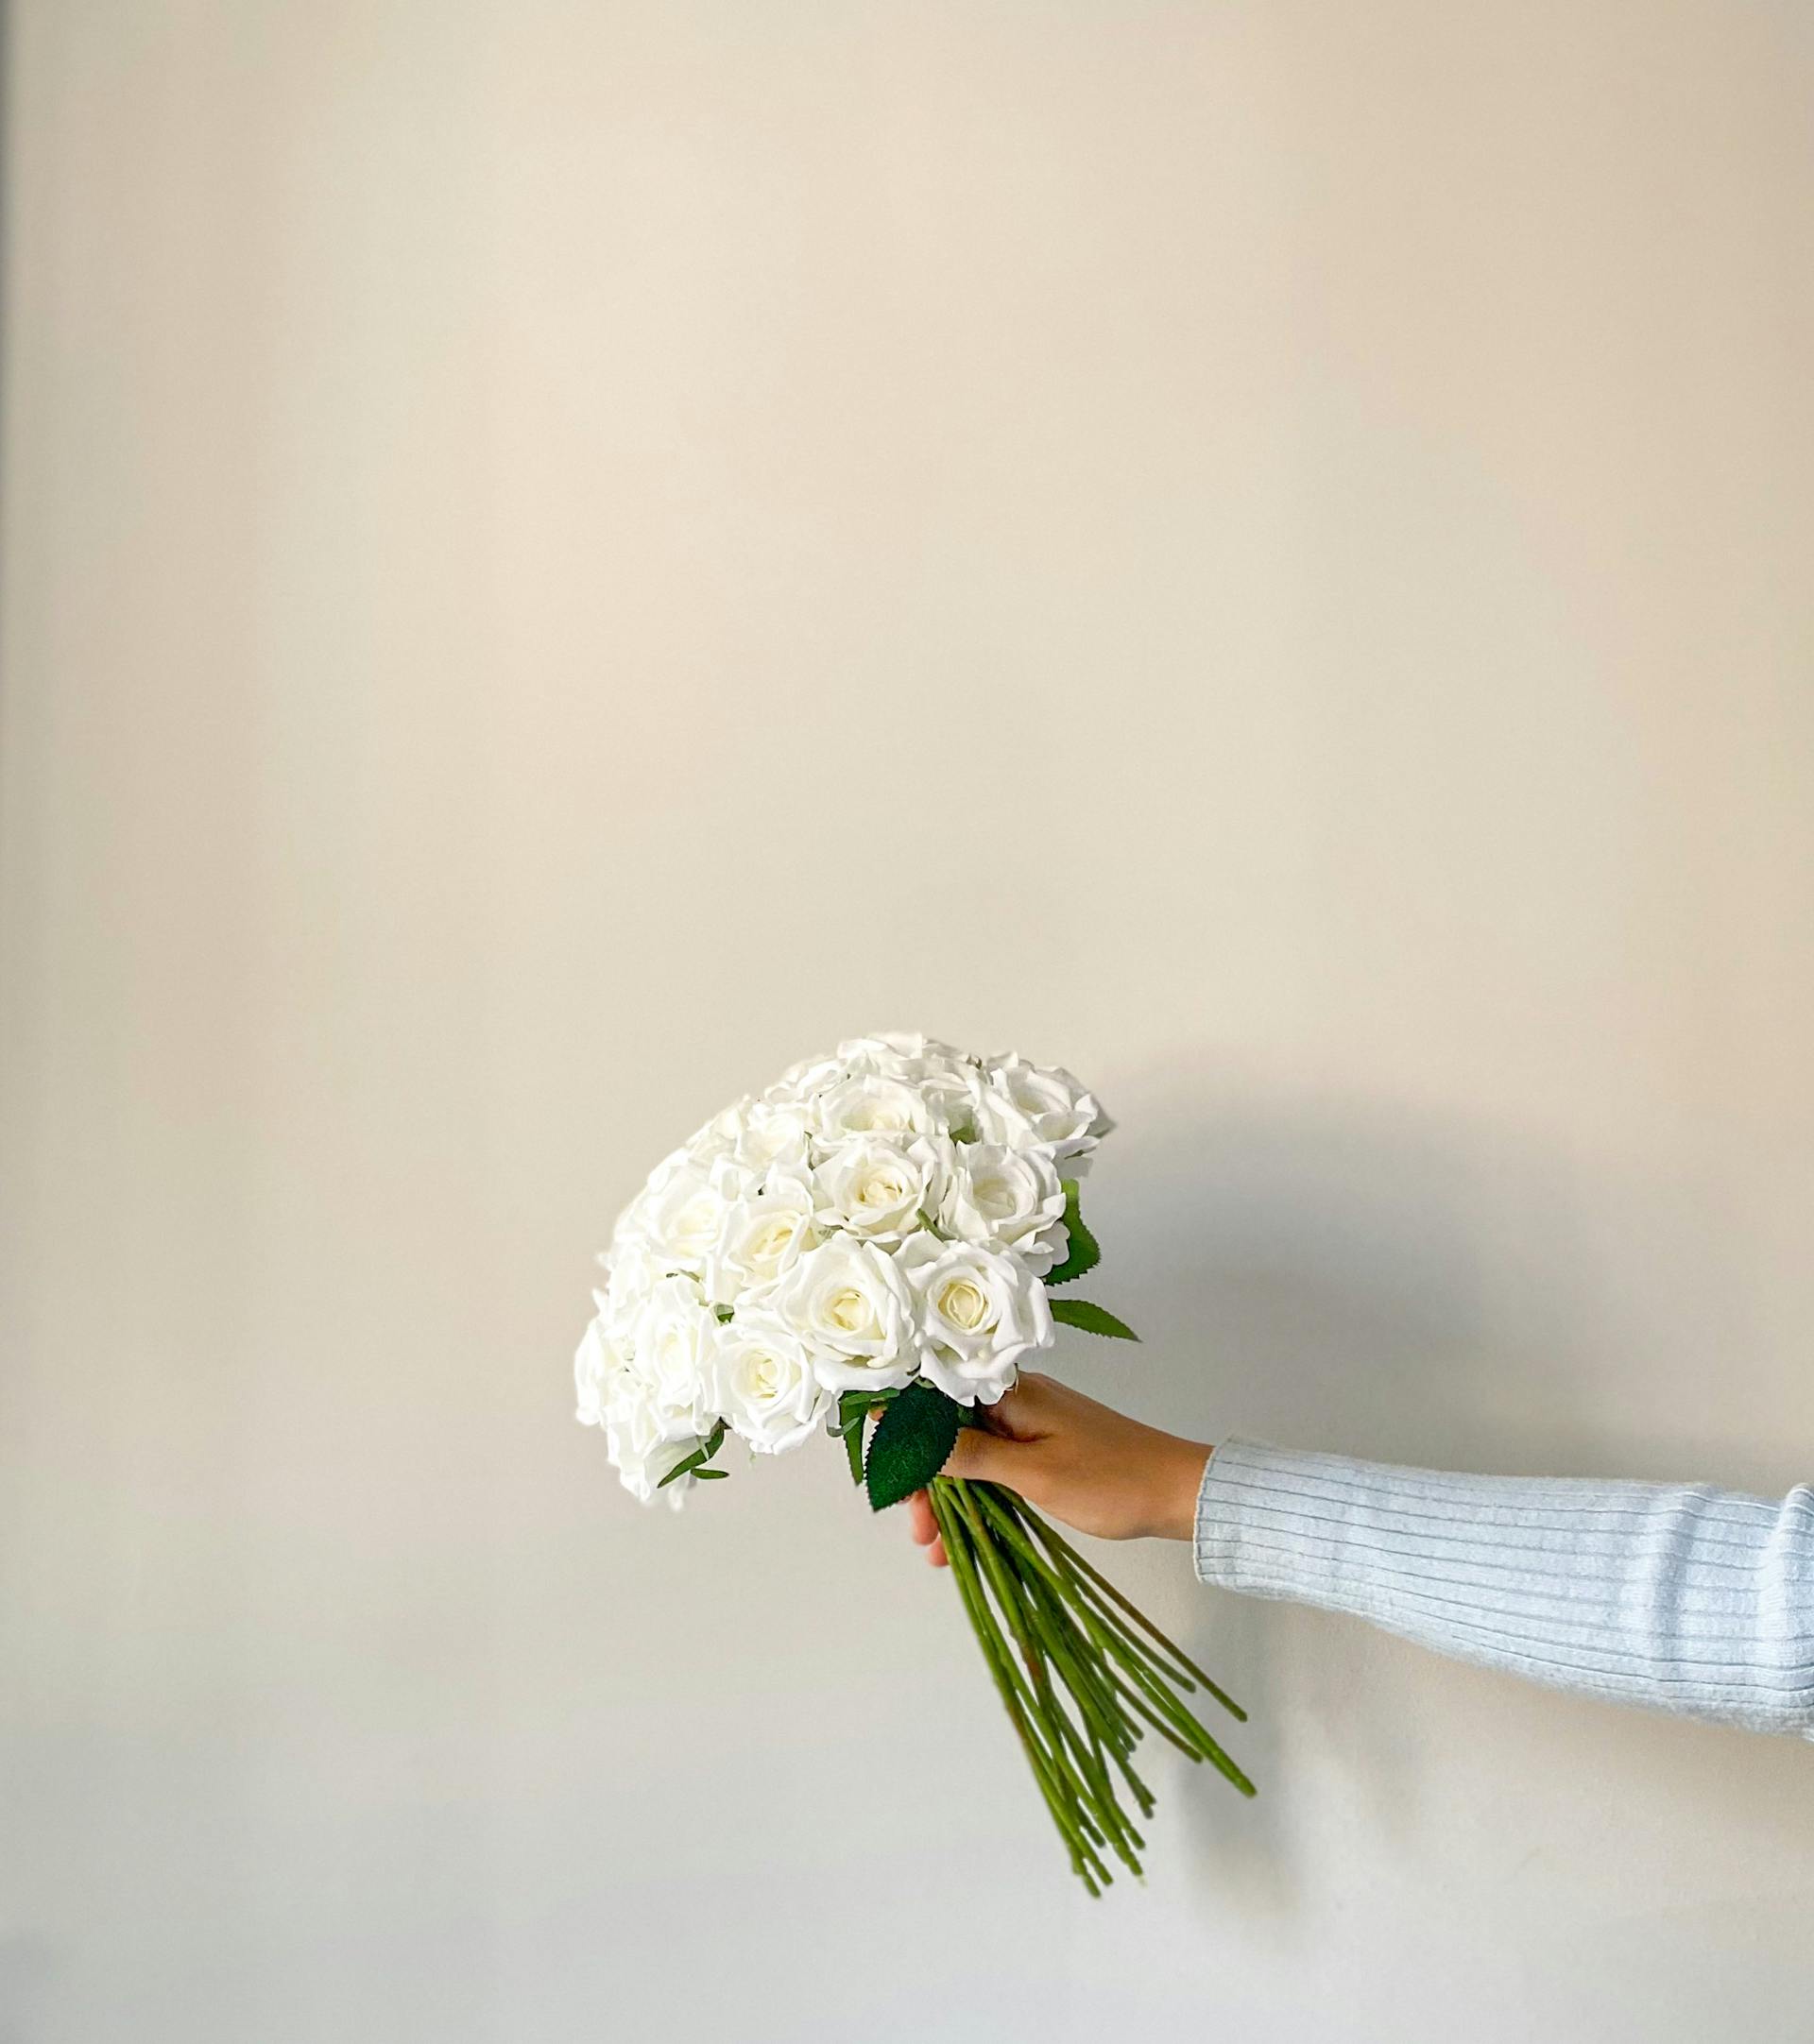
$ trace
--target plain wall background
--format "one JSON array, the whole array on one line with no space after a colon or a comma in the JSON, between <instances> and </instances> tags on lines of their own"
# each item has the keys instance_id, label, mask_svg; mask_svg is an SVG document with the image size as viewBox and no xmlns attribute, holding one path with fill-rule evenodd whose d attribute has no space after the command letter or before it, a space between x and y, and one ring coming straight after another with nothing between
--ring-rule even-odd
<instances>
[{"instance_id":1,"label":"plain wall background","mask_svg":"<svg viewBox=\"0 0 1814 2044\"><path fill-rule=\"evenodd\" d=\"M1117 1551L1111 1566L1249 1701L1257 1806L1164 1763L1149 1892L1074 1893L950 1591L852 1499L835 1448L738 1475L678 1519L638 1511L571 1416L569 1360L609 1218L658 1155L722 1100L856 1029L917 1026L1073 1065L1123 1121L1092 1183L1104 1298L1143 1326L1140 1352L1062 1348L1055 1368L1167 1424L1475 1468L1715 1478L1770 1491L1814 1473L1814 12L1795 4L762 5L761 0L18 0L9 65L0 909L6 1262L0 1557L0 2035L11 2044L707 2038L751 2044L1184 2036L1576 2044L1805 2035L1814 1981L1814 1751L1537 1693L1318 1614L1209 1596L1176 1548Z\"/></svg>"}]
</instances>

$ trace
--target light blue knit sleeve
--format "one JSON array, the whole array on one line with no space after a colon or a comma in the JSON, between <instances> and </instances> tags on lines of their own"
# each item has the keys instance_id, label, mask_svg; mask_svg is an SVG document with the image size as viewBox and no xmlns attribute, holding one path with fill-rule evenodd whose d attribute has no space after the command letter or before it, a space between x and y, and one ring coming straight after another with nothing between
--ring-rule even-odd
<instances>
[{"instance_id":1,"label":"light blue knit sleeve","mask_svg":"<svg viewBox=\"0 0 1814 2044\"><path fill-rule=\"evenodd\" d=\"M1213 1451L1199 1493L1195 1525L1195 1568L1204 1581L1258 1596L1285 1598L1356 1614L1431 1648L1578 1692L1758 1729L1814 1735L1814 1490L1800 1485L1778 1503L1709 1487L1440 1473L1234 1440Z\"/></svg>"}]
</instances>

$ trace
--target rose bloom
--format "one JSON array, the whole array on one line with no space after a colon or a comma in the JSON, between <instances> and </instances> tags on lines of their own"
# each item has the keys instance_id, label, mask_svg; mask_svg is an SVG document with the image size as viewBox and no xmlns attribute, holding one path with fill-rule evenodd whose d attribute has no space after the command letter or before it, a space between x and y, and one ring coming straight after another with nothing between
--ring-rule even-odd
<instances>
[{"instance_id":1,"label":"rose bloom","mask_svg":"<svg viewBox=\"0 0 1814 2044\"><path fill-rule=\"evenodd\" d=\"M933 1132L934 1115L926 1096L915 1084L889 1077L860 1072L837 1081L815 1099L813 1115L817 1134L826 1142L836 1143L854 1135L881 1134L905 1138Z\"/></svg>"},{"instance_id":2,"label":"rose bloom","mask_svg":"<svg viewBox=\"0 0 1814 2044\"><path fill-rule=\"evenodd\" d=\"M668 1269L702 1272L706 1253L718 1237L726 1198L714 1182L712 1166L682 1150L662 1162L623 1218L621 1227L644 1238L651 1255Z\"/></svg>"},{"instance_id":3,"label":"rose bloom","mask_svg":"<svg viewBox=\"0 0 1814 2044\"><path fill-rule=\"evenodd\" d=\"M772 1166L753 1191L726 1201L717 1239L705 1256L705 1286L708 1297L717 1303L734 1304L743 1294L773 1284L823 1237L813 1218L815 1197L811 1178L796 1166Z\"/></svg>"},{"instance_id":4,"label":"rose bloom","mask_svg":"<svg viewBox=\"0 0 1814 2044\"><path fill-rule=\"evenodd\" d=\"M722 1330L712 1367L714 1401L732 1431L760 1453L777 1453L799 1444L825 1414L830 1395L817 1381L808 1349L797 1334L777 1316L756 1309L739 1315Z\"/></svg>"},{"instance_id":5,"label":"rose bloom","mask_svg":"<svg viewBox=\"0 0 1814 2044\"><path fill-rule=\"evenodd\" d=\"M803 1103L763 1100L750 1104L730 1153L741 1167L761 1173L776 1163L804 1166L808 1158L812 1117Z\"/></svg>"},{"instance_id":6,"label":"rose bloom","mask_svg":"<svg viewBox=\"0 0 1814 2044\"><path fill-rule=\"evenodd\" d=\"M1030 1350L1049 1347L1055 1338L1044 1287L1018 1259L966 1242L943 1242L924 1233L905 1244L897 1260L915 1298L922 1373L959 1405L994 1404L1016 1380L1018 1358Z\"/></svg>"},{"instance_id":7,"label":"rose bloom","mask_svg":"<svg viewBox=\"0 0 1814 2044\"><path fill-rule=\"evenodd\" d=\"M813 1184L818 1201L817 1218L822 1226L842 1228L874 1240L892 1244L922 1226L921 1208L937 1204L951 1146L944 1143L945 1156L934 1143L922 1137L906 1144L881 1137L856 1138L833 1150L813 1174Z\"/></svg>"},{"instance_id":8,"label":"rose bloom","mask_svg":"<svg viewBox=\"0 0 1814 2044\"><path fill-rule=\"evenodd\" d=\"M644 1504L656 1501L659 1492L674 1510L681 1507L683 1492L693 1485L691 1473L664 1486L662 1480L702 1442L698 1436L668 1434L660 1410L646 1382L633 1370L620 1374L605 1403L603 1418L608 1455L625 1487Z\"/></svg>"},{"instance_id":9,"label":"rose bloom","mask_svg":"<svg viewBox=\"0 0 1814 2044\"><path fill-rule=\"evenodd\" d=\"M875 1244L837 1235L801 1258L763 1301L806 1342L819 1382L829 1389L900 1388L915 1374L916 1359L912 1333L913 1301L892 1258Z\"/></svg>"},{"instance_id":10,"label":"rose bloom","mask_svg":"<svg viewBox=\"0 0 1814 2044\"><path fill-rule=\"evenodd\" d=\"M939 1226L948 1233L988 1248L1013 1250L1035 1275L1044 1276L1065 1254L1070 1241L1063 1221L1067 1200L1051 1158L1040 1150L1018 1150L995 1144L962 1145L938 1212Z\"/></svg>"},{"instance_id":11,"label":"rose bloom","mask_svg":"<svg viewBox=\"0 0 1814 2044\"><path fill-rule=\"evenodd\" d=\"M982 1073L975 1062L947 1043L917 1033L887 1032L842 1043L836 1056L847 1074L866 1073L905 1082L916 1088L927 1101L934 1121L950 1129L967 1120Z\"/></svg>"},{"instance_id":12,"label":"rose bloom","mask_svg":"<svg viewBox=\"0 0 1814 2044\"><path fill-rule=\"evenodd\" d=\"M986 1082L979 1094L978 1128L987 1139L1020 1149L1035 1143L1046 1148L1057 1161L1077 1160L1072 1176L1082 1176L1101 1136L1114 1128L1093 1097L1063 1067L1041 1067L1013 1054L985 1061Z\"/></svg>"},{"instance_id":13,"label":"rose bloom","mask_svg":"<svg viewBox=\"0 0 1814 2044\"><path fill-rule=\"evenodd\" d=\"M651 1291L634 1325L630 1345L632 1368L646 1386L649 1402L665 1434L672 1439L703 1436L714 1422L710 1386L712 1362L719 1337L719 1320L691 1276L676 1275L662 1279Z\"/></svg>"},{"instance_id":14,"label":"rose bloom","mask_svg":"<svg viewBox=\"0 0 1814 2044\"><path fill-rule=\"evenodd\" d=\"M610 1337L597 1318L589 1325L575 1357L577 1417L581 1423L599 1426L605 1431L608 1453L626 1489L645 1503L654 1499L661 1478L699 1444L696 1435L670 1433L651 1384L628 1360L625 1352ZM687 1476L667 1487L666 1498L677 1509L681 1492L693 1480Z\"/></svg>"}]
</instances>

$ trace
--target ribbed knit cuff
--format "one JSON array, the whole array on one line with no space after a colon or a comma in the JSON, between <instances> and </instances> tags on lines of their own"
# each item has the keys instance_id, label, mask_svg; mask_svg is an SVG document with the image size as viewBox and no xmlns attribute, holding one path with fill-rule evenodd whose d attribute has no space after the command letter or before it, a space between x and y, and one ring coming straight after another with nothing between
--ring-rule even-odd
<instances>
[{"instance_id":1,"label":"ribbed knit cuff","mask_svg":"<svg viewBox=\"0 0 1814 2044\"><path fill-rule=\"evenodd\" d=\"M1273 1474L1287 1474L1316 1459L1232 1438L1217 1444L1209 1456L1198 1492L1194 1525L1193 1559L1196 1575L1205 1582L1256 1596L1318 1598L1328 1586L1310 1582L1306 1553L1271 1543L1263 1559L1245 1551L1244 1538L1255 1523L1252 1503Z\"/></svg>"}]
</instances>

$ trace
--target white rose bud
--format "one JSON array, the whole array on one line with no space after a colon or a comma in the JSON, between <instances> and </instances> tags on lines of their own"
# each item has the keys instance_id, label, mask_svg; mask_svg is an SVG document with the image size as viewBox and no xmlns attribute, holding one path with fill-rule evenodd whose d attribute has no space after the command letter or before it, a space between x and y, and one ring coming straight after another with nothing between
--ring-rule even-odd
<instances>
[{"instance_id":1,"label":"white rose bud","mask_svg":"<svg viewBox=\"0 0 1814 2044\"><path fill-rule=\"evenodd\" d=\"M944 1242L922 1233L904 1245L898 1260L915 1297L922 1374L959 1404L995 1403L1016 1380L1018 1358L1029 1350L1050 1346L1054 1337L1044 1287L1018 1259L966 1242Z\"/></svg>"},{"instance_id":2,"label":"white rose bud","mask_svg":"<svg viewBox=\"0 0 1814 2044\"><path fill-rule=\"evenodd\" d=\"M765 1302L807 1344L818 1381L829 1389L899 1388L911 1379L916 1366L912 1328L913 1302L895 1262L877 1246L847 1236L836 1236L800 1258Z\"/></svg>"}]
</instances>

